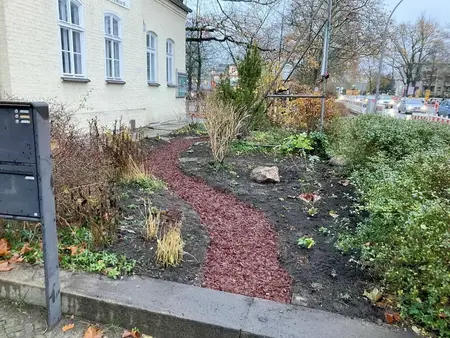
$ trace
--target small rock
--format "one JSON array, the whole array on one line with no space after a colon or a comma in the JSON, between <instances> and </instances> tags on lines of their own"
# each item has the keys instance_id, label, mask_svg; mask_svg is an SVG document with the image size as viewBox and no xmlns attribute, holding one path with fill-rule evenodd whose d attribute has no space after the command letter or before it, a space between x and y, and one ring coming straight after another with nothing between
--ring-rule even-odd
<instances>
[{"instance_id":1,"label":"small rock","mask_svg":"<svg viewBox=\"0 0 450 338\"><path fill-rule=\"evenodd\" d=\"M292 304L297 305L304 306L308 306L307 299L299 295L295 295L295 293L292 298Z\"/></svg>"},{"instance_id":2,"label":"small rock","mask_svg":"<svg viewBox=\"0 0 450 338\"><path fill-rule=\"evenodd\" d=\"M323 289L323 285L320 283L312 282L314 283L311 283L312 288L317 291L321 291L319 290Z\"/></svg>"},{"instance_id":3,"label":"small rock","mask_svg":"<svg viewBox=\"0 0 450 338\"><path fill-rule=\"evenodd\" d=\"M255 182L260 183L276 183L280 182L279 171L278 167L274 166L270 167L259 166L255 168L251 172L250 176Z\"/></svg>"},{"instance_id":4,"label":"small rock","mask_svg":"<svg viewBox=\"0 0 450 338\"><path fill-rule=\"evenodd\" d=\"M330 158L329 163L334 166L344 166L348 163L347 162L344 157L340 156L335 156Z\"/></svg>"}]
</instances>

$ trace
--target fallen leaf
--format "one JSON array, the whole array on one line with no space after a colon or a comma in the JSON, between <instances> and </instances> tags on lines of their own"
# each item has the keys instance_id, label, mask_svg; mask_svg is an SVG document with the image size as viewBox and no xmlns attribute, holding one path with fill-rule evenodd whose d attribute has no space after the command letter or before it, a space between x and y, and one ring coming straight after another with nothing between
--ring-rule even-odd
<instances>
[{"instance_id":1,"label":"fallen leaf","mask_svg":"<svg viewBox=\"0 0 450 338\"><path fill-rule=\"evenodd\" d=\"M385 320L388 324L392 324L392 323L400 321L400 317L399 313L395 312L390 312L386 311L384 315L385 315Z\"/></svg>"},{"instance_id":2,"label":"fallen leaf","mask_svg":"<svg viewBox=\"0 0 450 338\"><path fill-rule=\"evenodd\" d=\"M413 325L411 328L413 332L414 332L419 335L422 333L420 329L416 326Z\"/></svg>"},{"instance_id":3,"label":"fallen leaf","mask_svg":"<svg viewBox=\"0 0 450 338\"><path fill-rule=\"evenodd\" d=\"M75 327L74 323L70 323L68 324L64 326L63 325L62 331L65 332L70 330L74 328Z\"/></svg>"},{"instance_id":4,"label":"fallen leaf","mask_svg":"<svg viewBox=\"0 0 450 338\"><path fill-rule=\"evenodd\" d=\"M330 216L334 218L340 217L339 216L334 210L330 210L329 213Z\"/></svg>"},{"instance_id":5,"label":"fallen leaf","mask_svg":"<svg viewBox=\"0 0 450 338\"><path fill-rule=\"evenodd\" d=\"M380 300L382 296L382 292L377 288L375 287L370 292L364 291L363 296L364 296L370 300L373 302L371 303L375 303Z\"/></svg>"},{"instance_id":6,"label":"fallen leaf","mask_svg":"<svg viewBox=\"0 0 450 338\"><path fill-rule=\"evenodd\" d=\"M12 256L14 257L12 257L7 261L11 264L19 263L23 261L25 259L19 255L20 254L17 254L17 253Z\"/></svg>"},{"instance_id":7,"label":"fallen leaf","mask_svg":"<svg viewBox=\"0 0 450 338\"><path fill-rule=\"evenodd\" d=\"M2 238L1 240L0 238L0 257L7 255L9 252L10 247L8 241L6 239Z\"/></svg>"},{"instance_id":8,"label":"fallen leaf","mask_svg":"<svg viewBox=\"0 0 450 338\"><path fill-rule=\"evenodd\" d=\"M444 312L440 312L438 316L443 319L446 319L447 317L447 316Z\"/></svg>"},{"instance_id":9,"label":"fallen leaf","mask_svg":"<svg viewBox=\"0 0 450 338\"><path fill-rule=\"evenodd\" d=\"M30 247L29 243L25 243L21 250L20 249L20 254L23 255L32 251L34 250L32 249L34 248Z\"/></svg>"},{"instance_id":10,"label":"fallen leaf","mask_svg":"<svg viewBox=\"0 0 450 338\"><path fill-rule=\"evenodd\" d=\"M98 327L94 326L89 326L85 332L83 336L83 338L101 338L103 337L103 333Z\"/></svg>"},{"instance_id":11,"label":"fallen leaf","mask_svg":"<svg viewBox=\"0 0 450 338\"><path fill-rule=\"evenodd\" d=\"M134 329L130 331L128 330L124 330L123 335L122 333L122 338L142 338L141 333L137 330Z\"/></svg>"},{"instance_id":12,"label":"fallen leaf","mask_svg":"<svg viewBox=\"0 0 450 338\"><path fill-rule=\"evenodd\" d=\"M10 265L8 261L4 261L0 263L0 272L4 272L12 270L14 267L11 265Z\"/></svg>"},{"instance_id":13,"label":"fallen leaf","mask_svg":"<svg viewBox=\"0 0 450 338\"><path fill-rule=\"evenodd\" d=\"M343 186L347 186L351 183L350 182L349 180L342 180L338 181L339 184Z\"/></svg>"},{"instance_id":14,"label":"fallen leaf","mask_svg":"<svg viewBox=\"0 0 450 338\"><path fill-rule=\"evenodd\" d=\"M319 195L311 193L303 193L299 195L298 198L306 202L315 202L321 199L321 197Z\"/></svg>"},{"instance_id":15,"label":"fallen leaf","mask_svg":"<svg viewBox=\"0 0 450 338\"><path fill-rule=\"evenodd\" d=\"M75 255L80 254L85 250L81 247L77 246L70 246L65 248L68 250L70 250L72 256Z\"/></svg>"},{"instance_id":16,"label":"fallen leaf","mask_svg":"<svg viewBox=\"0 0 450 338\"><path fill-rule=\"evenodd\" d=\"M394 321L394 317L392 313L386 312L385 311L384 317L385 315L385 320L388 324L392 324Z\"/></svg>"},{"instance_id":17,"label":"fallen leaf","mask_svg":"<svg viewBox=\"0 0 450 338\"><path fill-rule=\"evenodd\" d=\"M400 315L398 312L394 312L393 314L394 318L394 321L399 322L401 320Z\"/></svg>"}]
</instances>

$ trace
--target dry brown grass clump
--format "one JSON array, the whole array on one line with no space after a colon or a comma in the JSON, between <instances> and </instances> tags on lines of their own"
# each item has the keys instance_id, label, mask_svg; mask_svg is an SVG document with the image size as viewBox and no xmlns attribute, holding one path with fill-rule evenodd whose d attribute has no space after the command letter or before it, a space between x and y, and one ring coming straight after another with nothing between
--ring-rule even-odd
<instances>
[{"instance_id":1,"label":"dry brown grass clump","mask_svg":"<svg viewBox=\"0 0 450 338\"><path fill-rule=\"evenodd\" d=\"M151 240L157 238L158 233L160 228L161 220L161 212L151 207L149 202L147 202L148 205L146 213L145 232L145 236L147 240Z\"/></svg>"},{"instance_id":2,"label":"dry brown grass clump","mask_svg":"<svg viewBox=\"0 0 450 338\"><path fill-rule=\"evenodd\" d=\"M169 225L167 230L160 239L157 240L156 259L157 264L163 267L168 267L170 266L175 267L179 265L182 261L183 257L183 253L184 243L182 239L181 230L182 223L179 221Z\"/></svg>"},{"instance_id":3,"label":"dry brown grass clump","mask_svg":"<svg viewBox=\"0 0 450 338\"><path fill-rule=\"evenodd\" d=\"M222 163L229 150L231 143L235 138L241 127L246 117L239 108L233 107L231 103L226 103L219 99L216 95L212 94L206 98L203 106L205 119L205 124L210 140L210 144L213 156L216 162Z\"/></svg>"}]
</instances>

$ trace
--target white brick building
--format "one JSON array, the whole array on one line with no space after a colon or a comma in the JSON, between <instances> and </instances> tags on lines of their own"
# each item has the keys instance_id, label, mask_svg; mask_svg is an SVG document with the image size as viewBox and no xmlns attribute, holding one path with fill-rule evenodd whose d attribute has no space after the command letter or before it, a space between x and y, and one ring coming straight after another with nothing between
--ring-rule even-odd
<instances>
[{"instance_id":1,"label":"white brick building","mask_svg":"<svg viewBox=\"0 0 450 338\"><path fill-rule=\"evenodd\" d=\"M84 126L87 119L97 116L104 125L122 117L124 123L135 120L137 126L173 120L185 115L185 24L188 8L179 0L0 0L0 100L10 95L27 100L42 100L55 99L77 110L76 117Z\"/></svg>"}]
</instances>

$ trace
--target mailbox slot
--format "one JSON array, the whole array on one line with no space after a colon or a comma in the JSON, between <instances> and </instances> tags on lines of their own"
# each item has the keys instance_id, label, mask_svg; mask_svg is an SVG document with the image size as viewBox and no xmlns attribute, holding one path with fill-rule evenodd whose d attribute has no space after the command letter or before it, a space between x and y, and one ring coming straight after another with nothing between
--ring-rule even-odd
<instances>
[{"instance_id":1,"label":"mailbox slot","mask_svg":"<svg viewBox=\"0 0 450 338\"><path fill-rule=\"evenodd\" d=\"M39 218L39 207L38 180L35 165L12 165L0 164L0 215L9 215L12 217L20 217Z\"/></svg>"}]
</instances>

